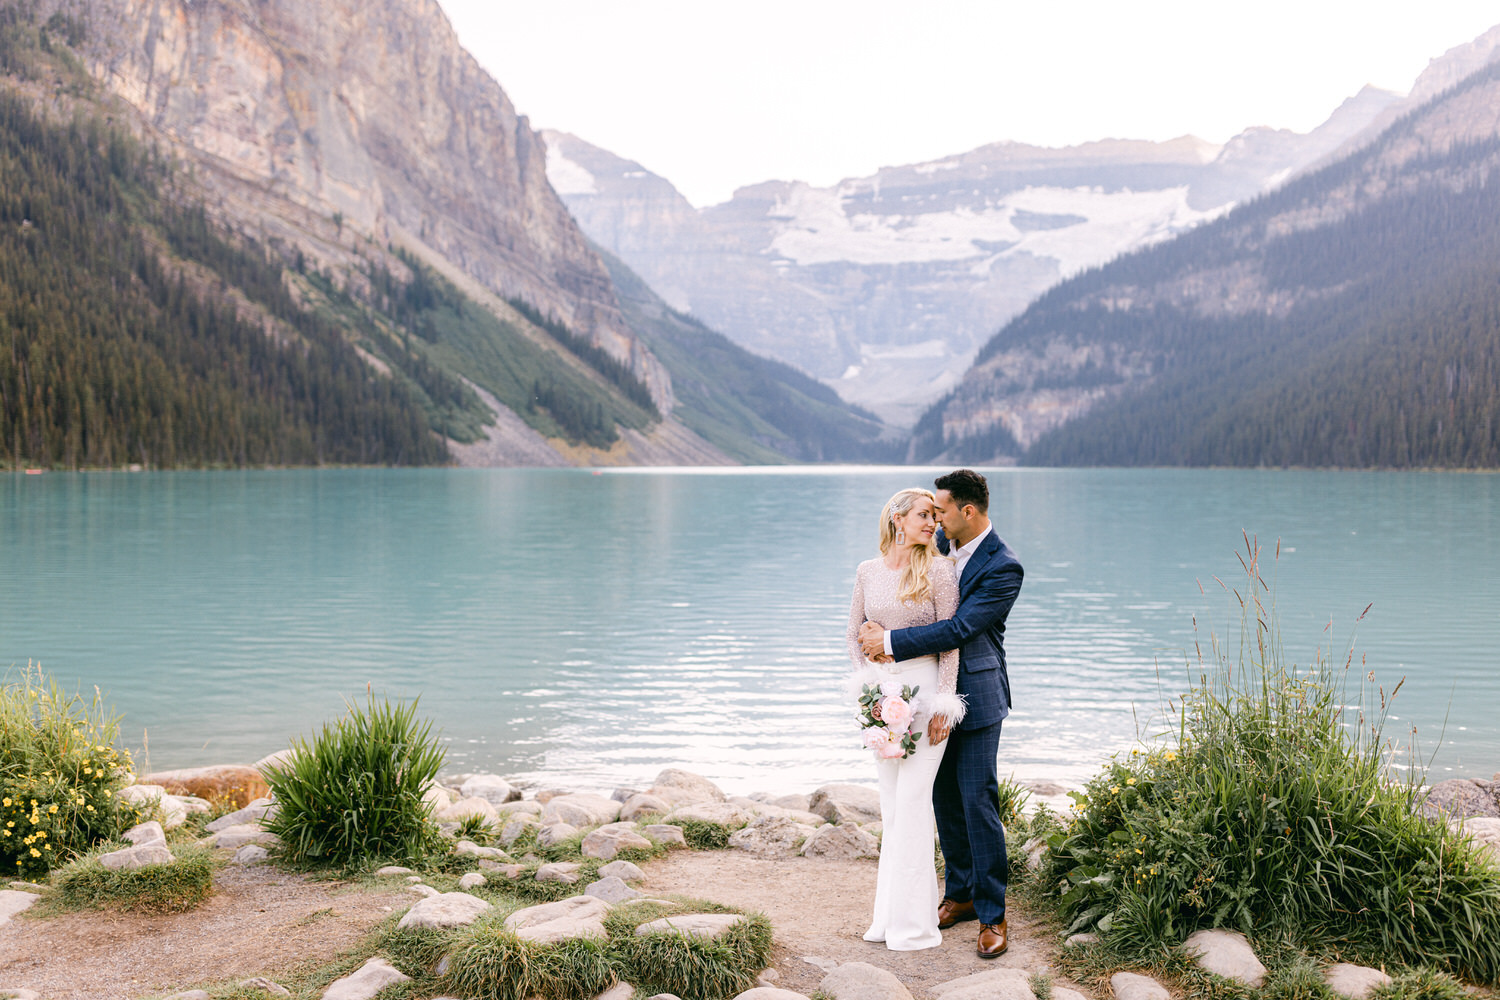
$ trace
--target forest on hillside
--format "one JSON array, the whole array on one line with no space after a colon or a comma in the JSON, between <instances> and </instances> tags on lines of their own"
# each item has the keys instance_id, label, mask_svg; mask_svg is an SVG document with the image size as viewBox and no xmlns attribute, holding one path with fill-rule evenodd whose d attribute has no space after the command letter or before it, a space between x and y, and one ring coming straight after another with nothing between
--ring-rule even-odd
<instances>
[{"instance_id":1,"label":"forest on hillside","mask_svg":"<svg viewBox=\"0 0 1500 1000\"><path fill-rule=\"evenodd\" d=\"M1500 138L1486 138L1406 160L1394 177L1380 159L1386 148L1409 134L1421 110L1396 124L1372 146L1245 205L1213 223L1085 273L1052 289L986 344L977 361L1042 344L1105 345L1118 355L1149 359L1152 374L1133 385L1105 368L1090 367L1054 376L1059 386L1115 389L1086 414L1043 435L1023 451L1003 429L972 437L943 440L942 416L953 395L928 412L916 430L914 457L982 461L1004 453L1041 465L1327 466L1369 468L1500 468L1500 185L1490 180L1500 165ZM1237 268L1261 282L1267 300L1294 303L1288 308L1217 317L1160 291L1199 272ZM1321 224L1285 230L1274 223L1290 211L1322 209L1353 181L1382 170L1378 196ZM1447 95L1500 80L1500 67L1490 67Z\"/></svg>"}]
</instances>

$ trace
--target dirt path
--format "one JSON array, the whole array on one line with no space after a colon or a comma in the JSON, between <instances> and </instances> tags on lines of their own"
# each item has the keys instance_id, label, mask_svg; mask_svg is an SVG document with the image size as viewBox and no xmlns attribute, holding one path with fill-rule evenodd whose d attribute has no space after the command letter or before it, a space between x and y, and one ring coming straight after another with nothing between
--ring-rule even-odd
<instances>
[{"instance_id":1,"label":"dirt path","mask_svg":"<svg viewBox=\"0 0 1500 1000\"><path fill-rule=\"evenodd\" d=\"M877 862L803 859L767 860L732 851L676 852L642 866L647 875L642 890L695 896L766 914L775 929L777 986L811 994L833 963L864 962L893 972L919 1000L932 995L927 991L935 984L994 968L1013 967L1035 972L1050 971L1056 944L1050 932L1039 933L1024 916L1013 911L1007 915L1010 949L998 959L982 960L975 953L978 924L968 922L945 931L942 947L918 952L894 952L862 940L873 904ZM1059 985L1076 986L1059 979Z\"/></svg>"},{"instance_id":2,"label":"dirt path","mask_svg":"<svg viewBox=\"0 0 1500 1000\"><path fill-rule=\"evenodd\" d=\"M66 914L39 919L23 915L0 929L0 987L33 989L49 1000L123 1000L184 988L201 981L275 975L309 960L325 962L356 943L365 932L394 910L414 902L411 896L342 891L338 883L314 881L264 865L224 867L215 877L215 892L200 908L184 914L149 916L97 911Z\"/></svg>"}]
</instances>

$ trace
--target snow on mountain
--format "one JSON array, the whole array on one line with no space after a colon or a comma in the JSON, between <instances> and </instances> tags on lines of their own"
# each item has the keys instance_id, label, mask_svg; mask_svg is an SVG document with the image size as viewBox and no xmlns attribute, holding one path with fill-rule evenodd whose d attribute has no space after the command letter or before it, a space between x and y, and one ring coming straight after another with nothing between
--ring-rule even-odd
<instances>
[{"instance_id":1,"label":"snow on mountain","mask_svg":"<svg viewBox=\"0 0 1500 1000\"><path fill-rule=\"evenodd\" d=\"M729 202L696 210L662 177L571 135L546 131L548 176L587 234L642 276L663 298L752 350L797 365L897 426L906 426L963 375L981 343L1057 281L1135 248L1171 237L1273 186L1345 143L1401 97L1368 87L1308 135L1265 128L1250 129L1221 146L1188 135L1164 142L1112 139L1055 149L1004 141L929 162L888 168L823 189L799 182L770 181L737 190Z\"/></svg>"}]
</instances>

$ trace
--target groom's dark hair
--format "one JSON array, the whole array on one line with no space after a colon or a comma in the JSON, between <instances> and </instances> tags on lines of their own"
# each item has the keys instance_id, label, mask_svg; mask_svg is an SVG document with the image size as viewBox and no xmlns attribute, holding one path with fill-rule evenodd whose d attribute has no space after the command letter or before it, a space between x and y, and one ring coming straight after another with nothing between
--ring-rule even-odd
<instances>
[{"instance_id":1,"label":"groom's dark hair","mask_svg":"<svg viewBox=\"0 0 1500 1000\"><path fill-rule=\"evenodd\" d=\"M970 469L959 469L939 477L935 481L935 487L939 490L947 491L960 508L966 505L972 505L982 513L987 513L989 500L989 492L986 479L980 474Z\"/></svg>"}]
</instances>

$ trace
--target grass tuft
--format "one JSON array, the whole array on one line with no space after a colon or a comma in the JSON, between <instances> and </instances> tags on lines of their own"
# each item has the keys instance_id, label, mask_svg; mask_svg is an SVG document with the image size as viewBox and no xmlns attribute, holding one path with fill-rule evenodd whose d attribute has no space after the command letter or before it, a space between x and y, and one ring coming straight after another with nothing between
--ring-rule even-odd
<instances>
[{"instance_id":1,"label":"grass tuft","mask_svg":"<svg viewBox=\"0 0 1500 1000\"><path fill-rule=\"evenodd\" d=\"M311 741L296 741L292 757L281 767L267 769L267 781L281 808L264 826L282 839L281 856L293 864L357 868L381 860L416 861L441 848L440 836L428 819L423 793L443 763L445 754L431 733L431 723L416 720L416 702L377 701L371 694L366 706L350 705L346 716L324 727Z\"/></svg>"},{"instance_id":2,"label":"grass tuft","mask_svg":"<svg viewBox=\"0 0 1500 1000\"><path fill-rule=\"evenodd\" d=\"M1200 676L1178 705L1174 746L1148 748L1117 758L1089 783L1067 828L1051 835L1047 868L1033 876L1058 913L1065 933L1097 929L1120 953L1149 959L1201 927L1234 927L1261 941L1283 941L1313 952L1341 951L1380 955L1400 964L1429 965L1486 983L1500 982L1500 870L1470 843L1414 812L1420 775L1394 782L1381 725L1389 699L1349 691L1352 654L1339 666L1320 654L1311 669L1285 663L1269 589L1257 570L1260 550L1247 540L1241 634L1234 645L1210 637L1211 656L1199 661Z\"/></svg>"},{"instance_id":3,"label":"grass tuft","mask_svg":"<svg viewBox=\"0 0 1500 1000\"><path fill-rule=\"evenodd\" d=\"M756 974L769 963L773 930L768 920L761 914L750 914L747 919L718 938L702 939L674 932L656 933L638 936L632 931L612 939L624 978L646 994L666 993L717 1000L734 996L755 986Z\"/></svg>"},{"instance_id":4,"label":"grass tuft","mask_svg":"<svg viewBox=\"0 0 1500 1000\"><path fill-rule=\"evenodd\" d=\"M210 850L183 846L175 849L173 862L125 870L107 869L98 861L98 850L53 872L52 881L56 889L55 900L62 908L101 908L164 913L189 911L207 898L211 891L213 873L218 864Z\"/></svg>"},{"instance_id":5,"label":"grass tuft","mask_svg":"<svg viewBox=\"0 0 1500 1000\"><path fill-rule=\"evenodd\" d=\"M695 850L720 850L728 848L730 835L734 831L724 824L698 820L687 820L675 825L681 825L688 848Z\"/></svg>"}]
</instances>

